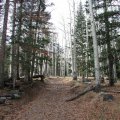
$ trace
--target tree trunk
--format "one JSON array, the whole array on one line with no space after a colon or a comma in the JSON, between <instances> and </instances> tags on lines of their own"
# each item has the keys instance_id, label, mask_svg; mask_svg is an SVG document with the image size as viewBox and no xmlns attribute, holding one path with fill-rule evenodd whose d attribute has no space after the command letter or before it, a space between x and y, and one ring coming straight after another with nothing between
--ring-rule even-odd
<instances>
[{"instance_id":1,"label":"tree trunk","mask_svg":"<svg viewBox=\"0 0 120 120\"><path fill-rule=\"evenodd\" d=\"M108 65L109 73L109 85L112 86L114 85L114 81L113 72L113 57L111 49L110 35L110 29L109 22L108 18L109 19L107 14L108 10L107 12L107 6L106 2L108 1L104 0L104 7L105 5L104 11L105 25L106 32L106 36L107 44L106 42L107 46L108 60L109 61Z\"/></svg>"},{"instance_id":2,"label":"tree trunk","mask_svg":"<svg viewBox=\"0 0 120 120\"><path fill-rule=\"evenodd\" d=\"M13 82L13 88L15 88L15 82L17 79L17 70L16 63L16 59L15 54L16 56L16 50L15 37L15 24L16 18L15 20L16 15L15 17L16 13L16 0L14 0L14 6L13 10L14 8L13 13L13 22L12 35L12 71L11 75Z\"/></svg>"},{"instance_id":3,"label":"tree trunk","mask_svg":"<svg viewBox=\"0 0 120 120\"><path fill-rule=\"evenodd\" d=\"M22 12L23 0L20 0L20 12L19 10L20 14L19 19L18 29L18 33L16 43L16 51L17 49L16 53L17 51L16 58L16 65L17 69L16 67L17 72L16 70L17 74L17 78L19 78L19 53L20 55L19 47L19 43L21 39L21 34L22 30L21 32L22 24Z\"/></svg>"},{"instance_id":4,"label":"tree trunk","mask_svg":"<svg viewBox=\"0 0 120 120\"><path fill-rule=\"evenodd\" d=\"M43 68L43 63L44 62L40 63L40 73L42 76L43 71L42 66Z\"/></svg>"},{"instance_id":5,"label":"tree trunk","mask_svg":"<svg viewBox=\"0 0 120 120\"><path fill-rule=\"evenodd\" d=\"M37 51L33 50L32 61L31 75L31 79L32 79L34 70L35 58L35 52ZM37 20L36 21L36 30L35 37L33 41L33 45L37 44L36 43L37 35L37 29L39 22L39 20ZM39 4L37 13L39 13L37 15L38 19L39 19L40 11L41 1Z\"/></svg>"},{"instance_id":6,"label":"tree trunk","mask_svg":"<svg viewBox=\"0 0 120 120\"><path fill-rule=\"evenodd\" d=\"M5 71L5 68L4 70L5 64L5 54L6 44L6 40L7 26L8 18L9 4L10 1L8 0L6 0L5 7L5 12L4 16L3 29L2 38L0 48L0 86L3 87L4 86L3 82L4 84L4 79L5 73L4 75Z\"/></svg>"},{"instance_id":7,"label":"tree trunk","mask_svg":"<svg viewBox=\"0 0 120 120\"><path fill-rule=\"evenodd\" d=\"M30 73L31 70L33 72L32 69L34 67L34 56L35 54L33 55L33 60L32 61L33 62L33 66L32 67L30 67L31 66L31 63L30 60L32 55L31 54L30 51L27 51L27 53L26 53L26 58L28 63L27 65L27 68L26 71L27 71L28 77L27 78L28 78L28 81L32 81L32 75ZM29 36L28 36L31 39L31 42L34 38L33 38L33 33L32 33L33 28L32 28L32 22L33 20L32 20L32 17L33 17L33 8L34 6L33 5L34 5L34 0L31 1L31 9L30 9L30 21L29 21ZM33 41L34 44L34 41ZM32 74L33 74L33 73Z\"/></svg>"},{"instance_id":8,"label":"tree trunk","mask_svg":"<svg viewBox=\"0 0 120 120\"><path fill-rule=\"evenodd\" d=\"M47 75L48 73L48 67L47 64L48 66L48 61L46 59L45 61L45 70L44 75Z\"/></svg>"},{"instance_id":9,"label":"tree trunk","mask_svg":"<svg viewBox=\"0 0 120 120\"><path fill-rule=\"evenodd\" d=\"M92 4L92 0L89 0L90 9L91 19L91 24L92 28L91 26L92 31L93 43L94 57L94 65L95 73L96 85L98 85L99 87L100 83L100 72L99 68L100 70L99 66L99 62L98 49L97 39L96 32L95 24L93 12Z\"/></svg>"}]
</instances>

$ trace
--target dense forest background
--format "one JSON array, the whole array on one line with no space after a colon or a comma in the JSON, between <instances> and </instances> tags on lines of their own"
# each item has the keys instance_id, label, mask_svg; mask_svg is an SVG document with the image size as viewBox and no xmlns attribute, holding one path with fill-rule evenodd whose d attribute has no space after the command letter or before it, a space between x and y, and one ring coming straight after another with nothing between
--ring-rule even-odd
<instances>
[{"instance_id":1,"label":"dense forest background","mask_svg":"<svg viewBox=\"0 0 120 120\"><path fill-rule=\"evenodd\" d=\"M71 55L69 59L65 57L67 54L67 49L64 50L57 41L57 34L52 31L53 25L49 20L51 19L51 15L49 11L46 10L46 8L51 7L55 4L50 3L46 0L12 0L14 1L8 0L0 0L0 33L0 85L4 87L4 81L11 78L13 82L13 86L15 86L15 81L24 76L24 81L32 82L33 75L40 75L40 74L56 76L71 76L73 71L72 69L73 63L73 59L74 53L76 56L76 63L77 71L78 75L83 77L94 76L95 72L94 65L94 57L92 36L91 31L91 27L89 7L88 0L84 7L80 1L80 3L77 12L74 17L75 23L73 27L70 26L70 31L69 35L75 37L71 41ZM109 77L109 84L112 85L120 78L120 2L117 0L93 0L92 5L95 22L96 32L98 45L99 57L100 73L100 77ZM76 47L76 55L74 52L74 47ZM74 33L71 32L74 27ZM67 37L65 40L67 41Z\"/></svg>"}]
</instances>

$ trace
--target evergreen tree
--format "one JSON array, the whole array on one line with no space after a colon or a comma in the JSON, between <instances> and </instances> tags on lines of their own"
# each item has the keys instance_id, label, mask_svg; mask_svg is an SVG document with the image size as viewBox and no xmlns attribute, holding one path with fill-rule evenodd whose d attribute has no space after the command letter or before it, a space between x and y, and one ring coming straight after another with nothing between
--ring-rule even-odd
<instances>
[{"instance_id":1,"label":"evergreen tree","mask_svg":"<svg viewBox=\"0 0 120 120\"><path fill-rule=\"evenodd\" d=\"M77 12L76 21L75 32L76 46L76 52L77 66L78 73L82 75L83 76L85 76L86 66L86 24L85 17L82 5L82 3L80 3L79 8Z\"/></svg>"},{"instance_id":2,"label":"evergreen tree","mask_svg":"<svg viewBox=\"0 0 120 120\"><path fill-rule=\"evenodd\" d=\"M98 41L100 48L101 51L102 49L101 55L101 60L100 58L101 63L104 68L107 68L107 74L109 77L109 83L111 86L114 85L114 75L115 69L114 69L116 54L116 40L118 37L118 33L120 28L120 24L119 20L118 20L120 16L119 11L119 4L117 0L100 0L98 1L94 0L93 3L94 13L96 22L97 30ZM107 63L108 65L108 67L104 65ZM101 70L103 70L102 68Z\"/></svg>"},{"instance_id":3,"label":"evergreen tree","mask_svg":"<svg viewBox=\"0 0 120 120\"><path fill-rule=\"evenodd\" d=\"M43 69L42 71L43 64L45 64L47 70L47 65L50 61L50 59L48 55L48 51L46 50L47 46L50 41L50 33L49 28L51 24L48 22L51 16L50 15L46 10L47 5L45 0L13 0L12 2L8 0L6 0L5 7L4 17L2 38L0 46L0 56L1 54L0 61L0 75L1 87L3 84L3 82L6 70L8 71L11 65L11 75L12 79L14 82L13 87L15 87L15 82L21 75L25 76L25 80L27 81L32 80L33 74L43 74ZM6 46L7 35L6 37L7 25L7 24L9 21L11 32L11 41L8 41ZM11 19L8 19L9 7L9 5L13 5L9 8L13 8L10 10L13 11ZM12 61L10 61L11 59L11 54L12 56ZM0 10L1 12L1 8L0 6ZM41 72L40 70L41 67Z\"/></svg>"}]
</instances>

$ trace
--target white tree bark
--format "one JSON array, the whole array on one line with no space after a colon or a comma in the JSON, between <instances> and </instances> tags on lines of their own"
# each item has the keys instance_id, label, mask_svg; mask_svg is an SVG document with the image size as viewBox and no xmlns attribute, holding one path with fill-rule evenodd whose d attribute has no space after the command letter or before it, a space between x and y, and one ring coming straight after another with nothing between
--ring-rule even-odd
<instances>
[{"instance_id":1,"label":"white tree bark","mask_svg":"<svg viewBox=\"0 0 120 120\"><path fill-rule=\"evenodd\" d=\"M77 80L77 74L76 67L77 69L76 64L76 43L75 34L74 37L74 41L73 54L73 79ZM75 31L75 1L73 0L73 5L74 19L74 29ZM74 33L75 33L76 32L74 32Z\"/></svg>"},{"instance_id":2,"label":"white tree bark","mask_svg":"<svg viewBox=\"0 0 120 120\"><path fill-rule=\"evenodd\" d=\"M96 34L95 23L93 13L92 5L92 1L90 0L89 1L89 6L91 19L91 23L92 27L91 25L93 39L93 43L94 55L94 65L95 73L96 85L100 85L100 76L99 63L98 50L97 39Z\"/></svg>"}]
</instances>

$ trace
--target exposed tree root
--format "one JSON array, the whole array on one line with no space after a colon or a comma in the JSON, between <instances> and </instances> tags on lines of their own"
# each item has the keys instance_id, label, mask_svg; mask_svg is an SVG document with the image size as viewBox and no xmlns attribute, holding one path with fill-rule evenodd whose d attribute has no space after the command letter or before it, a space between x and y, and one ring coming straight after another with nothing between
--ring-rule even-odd
<instances>
[{"instance_id":1,"label":"exposed tree root","mask_svg":"<svg viewBox=\"0 0 120 120\"><path fill-rule=\"evenodd\" d=\"M81 92L80 92L76 95L66 100L66 102L75 100L82 96L83 95L84 95L89 92L92 91L96 92L100 92L113 93L120 93L120 91L108 90L103 90L102 91L101 86L92 85L90 86L89 86L86 88ZM75 88L76 88L76 87L75 86ZM73 88L72 87L72 89L73 89Z\"/></svg>"}]
</instances>

